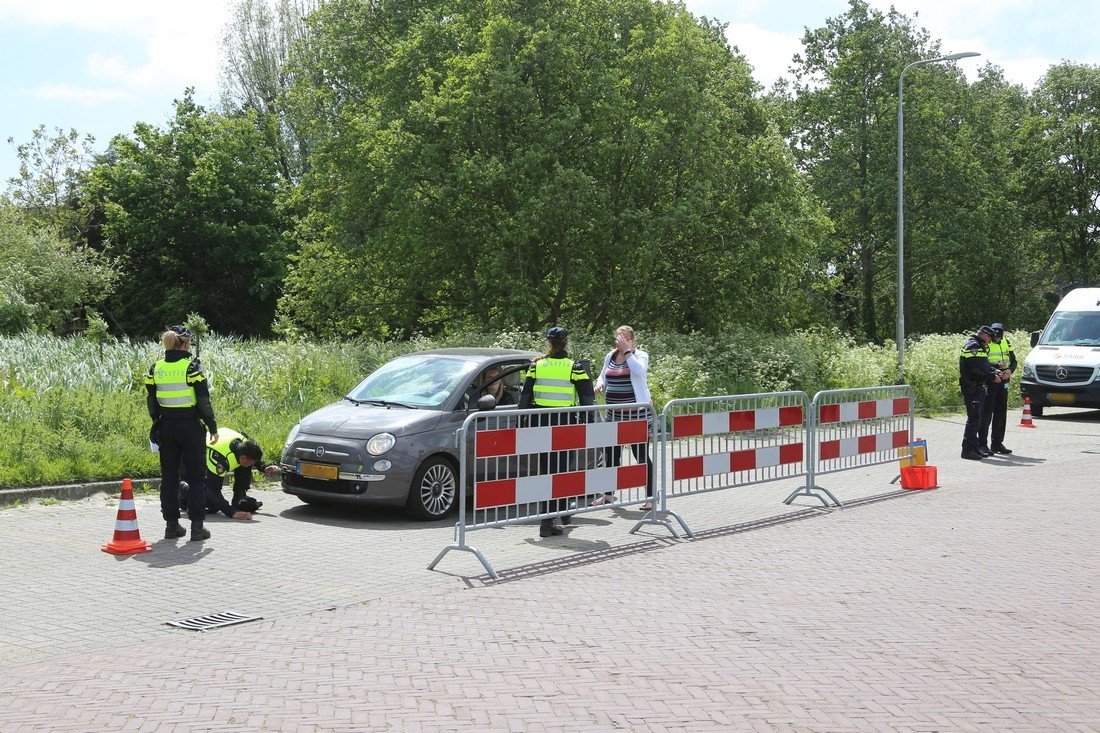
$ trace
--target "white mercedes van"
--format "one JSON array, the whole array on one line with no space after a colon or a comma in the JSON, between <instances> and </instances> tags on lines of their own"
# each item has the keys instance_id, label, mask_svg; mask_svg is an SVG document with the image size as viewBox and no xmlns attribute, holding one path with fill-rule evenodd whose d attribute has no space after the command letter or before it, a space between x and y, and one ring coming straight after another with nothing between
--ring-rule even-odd
<instances>
[{"instance_id":1,"label":"white mercedes van","mask_svg":"<svg viewBox=\"0 0 1100 733\"><path fill-rule=\"evenodd\" d=\"M1021 394L1030 398L1032 416L1041 416L1045 407L1056 406L1100 408L1100 382L1097 377L1100 366L1100 288L1077 288L1064 296L1043 330L1032 334L1031 341L1033 347L1022 367Z\"/></svg>"}]
</instances>

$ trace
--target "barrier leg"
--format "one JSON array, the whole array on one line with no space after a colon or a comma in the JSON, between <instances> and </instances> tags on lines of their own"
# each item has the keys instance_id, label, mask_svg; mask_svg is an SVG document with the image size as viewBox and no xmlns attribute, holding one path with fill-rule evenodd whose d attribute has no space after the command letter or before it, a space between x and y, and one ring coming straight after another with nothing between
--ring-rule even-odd
<instances>
[{"instance_id":1,"label":"barrier leg","mask_svg":"<svg viewBox=\"0 0 1100 733\"><path fill-rule=\"evenodd\" d=\"M829 506L829 502L817 492L821 492L830 499L835 507L843 507L842 502L826 489L819 486L809 484L800 488L793 492L785 499L783 503L789 505L796 498L800 496L806 496L818 499L825 506Z\"/></svg>"},{"instance_id":2,"label":"barrier leg","mask_svg":"<svg viewBox=\"0 0 1100 733\"><path fill-rule=\"evenodd\" d=\"M452 550L456 550L468 552L474 554L481 563L489 575L494 580L499 580L499 576L483 554L479 550L474 547L456 544L452 544L444 548L427 567L428 570L433 570L446 554Z\"/></svg>"},{"instance_id":3,"label":"barrier leg","mask_svg":"<svg viewBox=\"0 0 1100 733\"><path fill-rule=\"evenodd\" d=\"M636 533L643 525L652 524L662 526L668 530L675 539L679 539L680 535L667 519L663 519L658 516L658 511L655 507L647 513L630 531L630 535ZM675 513L665 511L665 513L676 517L684 527L690 537L692 535L686 527L683 522Z\"/></svg>"}]
</instances>

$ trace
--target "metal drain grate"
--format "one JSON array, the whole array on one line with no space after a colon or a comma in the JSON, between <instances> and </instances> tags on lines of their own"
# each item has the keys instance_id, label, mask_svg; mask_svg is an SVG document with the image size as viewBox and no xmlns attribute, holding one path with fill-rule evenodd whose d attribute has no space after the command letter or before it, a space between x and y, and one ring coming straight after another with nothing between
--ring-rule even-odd
<instances>
[{"instance_id":1,"label":"metal drain grate","mask_svg":"<svg viewBox=\"0 0 1100 733\"><path fill-rule=\"evenodd\" d=\"M262 619L262 617L248 616L232 611L224 612L166 622L169 625L185 629L198 631L244 623Z\"/></svg>"}]
</instances>

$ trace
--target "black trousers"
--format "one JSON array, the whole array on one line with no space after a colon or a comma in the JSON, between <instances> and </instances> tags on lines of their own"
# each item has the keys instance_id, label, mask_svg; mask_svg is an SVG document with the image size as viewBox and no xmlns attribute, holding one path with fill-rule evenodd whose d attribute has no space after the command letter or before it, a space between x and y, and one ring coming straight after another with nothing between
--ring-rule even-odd
<instances>
[{"instance_id":1,"label":"black trousers","mask_svg":"<svg viewBox=\"0 0 1100 733\"><path fill-rule=\"evenodd\" d=\"M1002 384L994 384L989 387L989 392L983 404L983 411L980 428L980 439L982 447L1002 446L1005 434L1007 418L1008 388Z\"/></svg>"},{"instance_id":2,"label":"black trousers","mask_svg":"<svg viewBox=\"0 0 1100 733\"><path fill-rule=\"evenodd\" d=\"M961 392L967 416L962 443L962 450L976 450L981 444L980 430L984 404L986 397L986 391L984 385L962 386Z\"/></svg>"},{"instance_id":3,"label":"black trousers","mask_svg":"<svg viewBox=\"0 0 1100 733\"><path fill-rule=\"evenodd\" d=\"M224 487L224 477L206 470L205 477L205 514L221 513L229 516L237 510L236 508L241 499L247 495L248 486L242 486L240 481L233 481L232 503L227 503L222 492ZM187 494L180 490L180 506L189 505L189 489Z\"/></svg>"},{"instance_id":4,"label":"black trousers","mask_svg":"<svg viewBox=\"0 0 1100 733\"><path fill-rule=\"evenodd\" d=\"M180 468L182 464L189 479L188 512L193 521L201 521L204 515L206 494L205 489L205 448L206 432L201 422L195 418L175 419L161 418L159 433L159 452L162 476L160 487L160 498L162 515L166 522L178 522L180 515L179 494Z\"/></svg>"}]
</instances>

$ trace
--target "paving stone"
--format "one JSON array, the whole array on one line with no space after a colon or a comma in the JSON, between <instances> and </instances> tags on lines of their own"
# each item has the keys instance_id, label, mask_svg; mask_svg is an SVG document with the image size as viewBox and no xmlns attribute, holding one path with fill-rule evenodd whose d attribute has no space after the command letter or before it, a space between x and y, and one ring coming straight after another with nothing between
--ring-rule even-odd
<instances>
[{"instance_id":1,"label":"paving stone","mask_svg":"<svg viewBox=\"0 0 1100 733\"><path fill-rule=\"evenodd\" d=\"M566 537L538 540L535 525L473 532L469 538L495 565L503 579L493 582L470 554L450 553L435 573L424 567L452 537L448 523L415 524L392 512L318 511L278 492L264 493L265 513L254 524L211 520L213 538L206 543L164 542L154 496L138 495L139 524L155 551L119 560L98 551L112 531L116 503L108 497L0 510L0 582L6 590L0 631L0 730L358 730L758 730L765 731L1100 730L1099 503L1095 491L1100 413L1061 411L1032 431L1008 429L1013 456L978 463L957 458L962 419L918 420L917 433L928 440L942 489L904 493L889 484L893 466L872 467L818 477L848 508L822 511L803 498L790 508L779 503L797 484L789 480L681 498L672 505L696 531L696 540L675 541L657 527L627 534L641 513L617 508L581 517ZM165 620L223 610L263 615L261 622L195 634L163 626Z\"/></svg>"}]
</instances>

